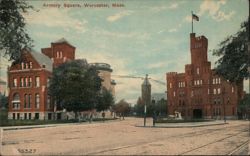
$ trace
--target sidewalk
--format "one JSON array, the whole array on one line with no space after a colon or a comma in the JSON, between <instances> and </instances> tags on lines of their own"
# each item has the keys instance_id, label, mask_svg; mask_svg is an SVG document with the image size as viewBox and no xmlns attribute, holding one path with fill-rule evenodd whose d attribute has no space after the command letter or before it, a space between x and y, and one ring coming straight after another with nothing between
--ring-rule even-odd
<instances>
[{"instance_id":1,"label":"sidewalk","mask_svg":"<svg viewBox=\"0 0 250 156\"><path fill-rule=\"evenodd\" d=\"M210 121L208 122L195 122L179 123L157 123L155 124L155 128L181 128L196 127L201 127L208 126L221 125L228 124L228 122L224 123L224 121ZM152 122L148 122L146 125L146 127L153 127L153 126ZM140 125L136 125L136 127L144 127L141 123Z\"/></svg>"},{"instance_id":2,"label":"sidewalk","mask_svg":"<svg viewBox=\"0 0 250 156\"><path fill-rule=\"evenodd\" d=\"M12 126L0 127L0 129L4 130L2 131L14 130L29 129L40 128L55 127L61 126L76 125L92 125L102 123L106 123L110 122L121 121L117 119L115 120L106 120L105 122L101 121L92 121L91 123L87 122L82 122L72 123L68 123L52 124L37 125L33 125L19 126Z\"/></svg>"}]
</instances>

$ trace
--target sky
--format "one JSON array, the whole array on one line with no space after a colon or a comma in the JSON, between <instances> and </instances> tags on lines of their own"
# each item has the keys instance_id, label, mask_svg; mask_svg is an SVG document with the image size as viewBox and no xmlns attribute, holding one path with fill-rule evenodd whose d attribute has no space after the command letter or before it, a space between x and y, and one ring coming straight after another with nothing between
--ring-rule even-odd
<instances>
[{"instance_id":1,"label":"sky","mask_svg":"<svg viewBox=\"0 0 250 156\"><path fill-rule=\"evenodd\" d=\"M41 0L26 1L36 9L24 14L27 24L27 31L33 40L35 50L41 52L41 48L49 47L51 42L58 40L63 37L76 47L76 58L84 58L90 63L101 62L110 64L113 71L112 75L126 75L143 77L147 74L152 78L166 83L166 73L174 71L177 72L184 72L185 64L190 64L189 35L191 32L191 10L199 17L199 21L194 21L194 30L196 36L205 35L208 39L208 58L214 68L216 65L215 63L218 58L212 55L212 50L218 48L218 44L228 36L236 33L239 29L242 22L248 18L248 0L104 0L100 1L94 0L90 1L80 0L59 0L55 1ZM117 83L116 88L116 101L123 99L134 104L141 94L141 89L142 79L119 78L114 76L112 77ZM151 81L152 89L151 93L164 93L167 86ZM6 66L8 63L1 57L1 72L0 78L6 80ZM103 4L110 7L85 7L84 4ZM112 7L112 4L121 4L121 7ZM248 90L248 83L245 83L245 90ZM73 6L76 7L65 7L64 4ZM60 4L60 8L56 7Z\"/></svg>"}]
</instances>

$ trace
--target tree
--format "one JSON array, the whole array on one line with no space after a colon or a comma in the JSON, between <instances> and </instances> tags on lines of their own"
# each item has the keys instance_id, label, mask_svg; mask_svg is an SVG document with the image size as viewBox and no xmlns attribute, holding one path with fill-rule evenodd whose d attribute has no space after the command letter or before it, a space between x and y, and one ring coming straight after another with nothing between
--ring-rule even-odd
<instances>
[{"instance_id":1,"label":"tree","mask_svg":"<svg viewBox=\"0 0 250 156\"><path fill-rule=\"evenodd\" d=\"M114 99L112 93L105 88L103 88L102 91L99 96L97 106L96 104L96 109L98 112L107 110L108 109L113 105L114 105Z\"/></svg>"},{"instance_id":2,"label":"tree","mask_svg":"<svg viewBox=\"0 0 250 156\"><path fill-rule=\"evenodd\" d=\"M223 77L231 82L235 82L237 84L243 83L242 82L244 78L248 78L250 75L247 68L250 66L250 55L248 51L248 45L247 45L249 33L249 18L248 20L242 23L241 25L241 29L235 34L228 37L223 41L219 44L219 48L213 51L213 55L220 57L218 61L216 62L217 66L215 69L217 74L223 76Z\"/></svg>"},{"instance_id":3,"label":"tree","mask_svg":"<svg viewBox=\"0 0 250 156\"><path fill-rule=\"evenodd\" d=\"M243 114L243 118L247 117L247 113L250 108L250 94L245 94L244 98L241 100L238 106L238 111L240 114L238 115L242 116ZM249 112L248 115L250 115Z\"/></svg>"},{"instance_id":4,"label":"tree","mask_svg":"<svg viewBox=\"0 0 250 156\"><path fill-rule=\"evenodd\" d=\"M0 0L0 26L1 24L0 31L0 51L4 53L5 56L8 56L9 60L16 60L16 61L20 60L21 53L21 49L28 47L28 48L32 47L32 41L28 34L26 33L25 24L26 26L25 20L22 14L22 13L26 13L29 9L33 8L32 6L27 4L25 1L21 0Z\"/></svg>"},{"instance_id":5,"label":"tree","mask_svg":"<svg viewBox=\"0 0 250 156\"><path fill-rule=\"evenodd\" d=\"M3 108L8 108L8 97L0 93L0 109Z\"/></svg>"},{"instance_id":6,"label":"tree","mask_svg":"<svg viewBox=\"0 0 250 156\"><path fill-rule=\"evenodd\" d=\"M127 115L130 111L130 107L128 102L127 102L123 99L119 101L114 107L114 109L116 113L121 114L119 115L123 117L123 120L126 113Z\"/></svg>"},{"instance_id":7,"label":"tree","mask_svg":"<svg viewBox=\"0 0 250 156\"><path fill-rule=\"evenodd\" d=\"M144 105L142 100L141 97L139 97L135 106L134 107L134 111L135 111L137 116L143 116L144 112Z\"/></svg>"},{"instance_id":8,"label":"tree","mask_svg":"<svg viewBox=\"0 0 250 156\"><path fill-rule=\"evenodd\" d=\"M99 92L101 87L101 80L98 75L98 71L93 66L89 66L86 60L73 60L75 61L70 61L63 64L59 66L55 69L53 71L52 77L51 84L49 88L49 92L51 96L55 98L56 102L68 111L73 111L75 114L75 118L77 118L77 113L81 111L91 110L97 105Z\"/></svg>"},{"instance_id":9,"label":"tree","mask_svg":"<svg viewBox=\"0 0 250 156\"><path fill-rule=\"evenodd\" d=\"M166 115L167 113L167 100L166 100L162 98L162 99L156 102L155 109L157 115Z\"/></svg>"}]
</instances>

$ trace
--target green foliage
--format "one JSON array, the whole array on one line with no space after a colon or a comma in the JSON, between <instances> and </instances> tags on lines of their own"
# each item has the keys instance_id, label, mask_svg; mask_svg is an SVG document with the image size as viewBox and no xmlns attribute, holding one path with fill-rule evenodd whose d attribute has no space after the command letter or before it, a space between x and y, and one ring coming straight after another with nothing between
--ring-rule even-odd
<instances>
[{"instance_id":1,"label":"green foliage","mask_svg":"<svg viewBox=\"0 0 250 156\"><path fill-rule=\"evenodd\" d=\"M157 115L162 116L166 115L167 113L167 100L163 99L162 99L158 101L157 100L155 107L155 111Z\"/></svg>"},{"instance_id":2,"label":"green foliage","mask_svg":"<svg viewBox=\"0 0 250 156\"><path fill-rule=\"evenodd\" d=\"M157 113L155 114L161 116L166 115L167 111L167 101L163 99L160 100L155 102L156 101L152 101L152 103L148 104L147 107L147 116L153 116L154 112ZM138 98L137 103L134 107L134 111L135 111L137 116L144 116L144 105L141 100L141 98Z\"/></svg>"},{"instance_id":3,"label":"green foliage","mask_svg":"<svg viewBox=\"0 0 250 156\"><path fill-rule=\"evenodd\" d=\"M240 102L238 106L238 111L243 112L247 112L248 109L250 109L250 94L246 94L242 100Z\"/></svg>"},{"instance_id":4,"label":"green foliage","mask_svg":"<svg viewBox=\"0 0 250 156\"><path fill-rule=\"evenodd\" d=\"M0 109L3 107L7 109L8 109L8 97L4 95L3 96L0 92Z\"/></svg>"},{"instance_id":5,"label":"green foliage","mask_svg":"<svg viewBox=\"0 0 250 156\"><path fill-rule=\"evenodd\" d=\"M98 75L98 71L93 66L89 66L86 60L76 60L67 62L57 67L53 72L51 83L49 88L49 92L55 99L59 105L60 105L68 111L72 111L76 113L82 111L93 109L97 105L99 93L101 85L101 80Z\"/></svg>"},{"instance_id":6,"label":"green foliage","mask_svg":"<svg viewBox=\"0 0 250 156\"><path fill-rule=\"evenodd\" d=\"M249 24L249 18L248 20L242 23L241 25L241 29L234 35L232 35L228 37L223 41L219 44L219 49L214 50L213 55L219 56L220 57L218 61L216 62L218 66L216 68L216 73L223 76L223 77L231 82L235 82L238 83L242 82L243 79L249 77L249 73L247 68L250 66L250 55L248 51L248 46Z\"/></svg>"},{"instance_id":7,"label":"green foliage","mask_svg":"<svg viewBox=\"0 0 250 156\"><path fill-rule=\"evenodd\" d=\"M114 105L113 109L116 113L120 114L124 114L122 115L127 114L129 113L131 109L128 102L127 102L123 99L121 100L115 105Z\"/></svg>"},{"instance_id":8,"label":"green foliage","mask_svg":"<svg viewBox=\"0 0 250 156\"><path fill-rule=\"evenodd\" d=\"M96 106L96 109L98 112L107 110L108 109L113 105L114 105L114 100L113 96L110 91L106 90L108 89L103 88L101 93L100 94L98 98L98 102Z\"/></svg>"},{"instance_id":9,"label":"green foliage","mask_svg":"<svg viewBox=\"0 0 250 156\"><path fill-rule=\"evenodd\" d=\"M28 9L33 8L33 7L27 4L26 1L22 0L0 0L0 26L1 24L0 31L0 51L4 53L5 56L8 56L9 60L19 60L21 55L21 49L27 47L32 47L31 42L32 44L32 40L26 32L25 25L26 25L25 20L22 14L22 13L26 13Z\"/></svg>"}]
</instances>

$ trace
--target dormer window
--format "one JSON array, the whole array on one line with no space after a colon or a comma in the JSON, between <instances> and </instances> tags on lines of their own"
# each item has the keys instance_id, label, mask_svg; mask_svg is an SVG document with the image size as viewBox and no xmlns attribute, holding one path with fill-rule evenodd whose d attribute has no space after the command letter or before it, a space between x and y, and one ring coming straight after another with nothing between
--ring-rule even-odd
<instances>
[{"instance_id":1,"label":"dormer window","mask_svg":"<svg viewBox=\"0 0 250 156\"><path fill-rule=\"evenodd\" d=\"M29 65L32 70L32 62L30 62Z\"/></svg>"},{"instance_id":2,"label":"dormer window","mask_svg":"<svg viewBox=\"0 0 250 156\"><path fill-rule=\"evenodd\" d=\"M26 63L26 69L29 69L29 65L30 64Z\"/></svg>"}]
</instances>

